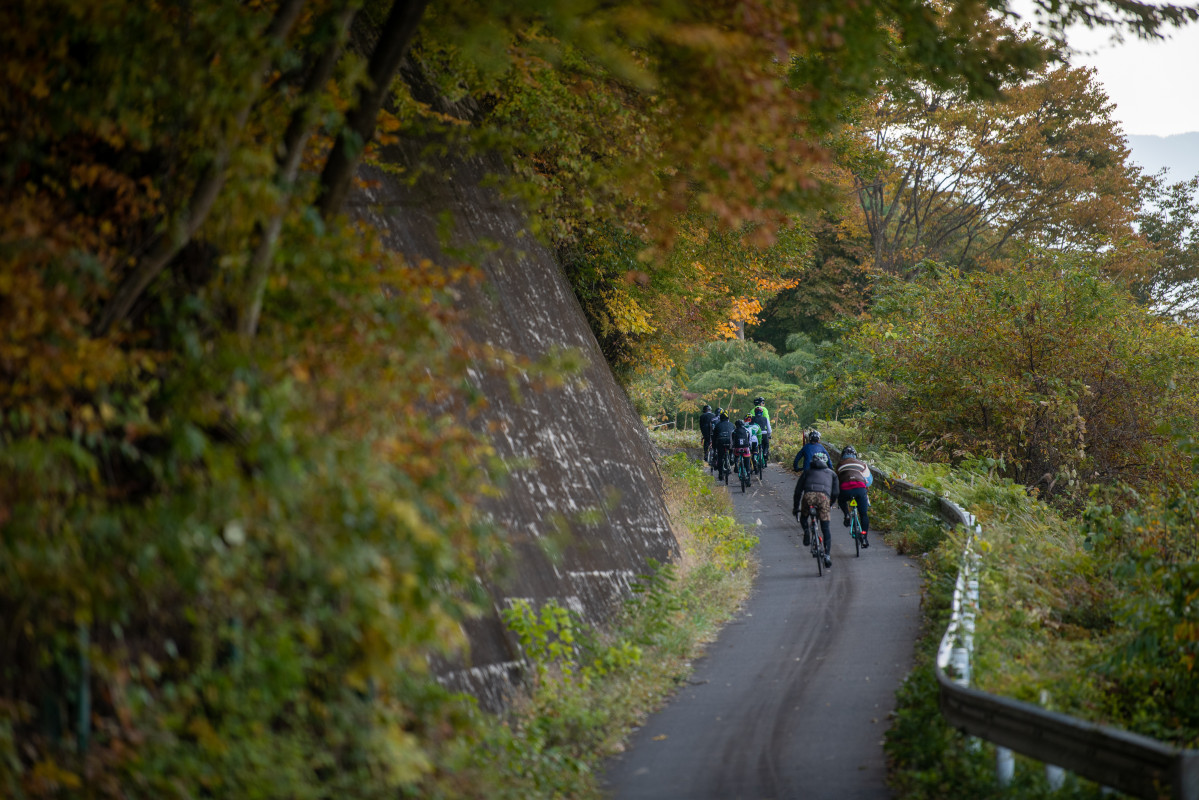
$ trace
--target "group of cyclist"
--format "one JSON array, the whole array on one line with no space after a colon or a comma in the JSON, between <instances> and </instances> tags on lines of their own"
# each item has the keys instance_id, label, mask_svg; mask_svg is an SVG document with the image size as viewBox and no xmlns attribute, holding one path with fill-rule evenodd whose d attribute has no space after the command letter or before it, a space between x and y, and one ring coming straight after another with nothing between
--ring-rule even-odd
<instances>
[{"instance_id":1,"label":"group of cyclist","mask_svg":"<svg viewBox=\"0 0 1199 800\"><path fill-rule=\"evenodd\" d=\"M760 453L763 463L767 463L772 432L769 416L763 397L755 397L753 413L731 422L729 412L720 407L713 411L711 406L705 404L699 422L705 456L719 472L718 479L723 481L729 468L731 453L749 452L752 458Z\"/></svg>"},{"instance_id":2,"label":"group of cyclist","mask_svg":"<svg viewBox=\"0 0 1199 800\"><path fill-rule=\"evenodd\" d=\"M804 532L803 543L808 547L818 521L825 545L823 556L825 567L831 567L831 551L830 510L835 501L844 515L843 525L849 526L850 502L855 502L861 527L861 547L868 548L869 515L868 488L871 481L869 466L858 457L854 446L845 446L835 470L831 466L830 452L821 442L820 431L812 430L807 437L806 442L794 459L793 469L800 473L793 495L793 513L799 521ZM816 512L816 518L809 520L809 510Z\"/></svg>"},{"instance_id":3,"label":"group of cyclist","mask_svg":"<svg viewBox=\"0 0 1199 800\"><path fill-rule=\"evenodd\" d=\"M793 512L803 528L803 545L809 547L818 522L825 543L823 558L826 567L831 566L830 514L833 502L837 504L844 516L844 525L850 525L850 503L855 502L861 528L861 547L868 548L869 514L868 488L871 482L869 466L858 457L854 447L846 445L835 468L829 451L821 441L820 431L812 430L807 435L801 450L795 456L792 469L800 474L793 493ZM767 459L772 431L764 397L755 397L753 413L732 421L725 409L705 405L699 421L705 456L719 472L717 479L723 481L730 462L729 454L747 451L756 453L761 450L763 460ZM814 511L817 518L809 519L809 511Z\"/></svg>"}]
</instances>

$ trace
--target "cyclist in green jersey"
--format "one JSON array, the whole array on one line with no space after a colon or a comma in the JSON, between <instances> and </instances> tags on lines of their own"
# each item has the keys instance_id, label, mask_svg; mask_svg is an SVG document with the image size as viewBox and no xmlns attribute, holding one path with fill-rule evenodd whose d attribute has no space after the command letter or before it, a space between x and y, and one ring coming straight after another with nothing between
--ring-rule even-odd
<instances>
[{"instance_id":1,"label":"cyclist in green jersey","mask_svg":"<svg viewBox=\"0 0 1199 800\"><path fill-rule=\"evenodd\" d=\"M764 405L764 399L760 397L755 398L755 407L753 411L753 420L761 429L759 436L760 446L764 460L768 461L769 457L770 442L773 433L768 413Z\"/></svg>"}]
</instances>

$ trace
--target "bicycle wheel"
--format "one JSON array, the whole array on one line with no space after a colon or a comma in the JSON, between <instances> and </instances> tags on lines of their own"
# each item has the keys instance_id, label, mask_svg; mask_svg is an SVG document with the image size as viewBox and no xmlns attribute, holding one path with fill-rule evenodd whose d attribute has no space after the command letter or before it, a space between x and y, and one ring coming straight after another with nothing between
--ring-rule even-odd
<instances>
[{"instance_id":1,"label":"bicycle wheel","mask_svg":"<svg viewBox=\"0 0 1199 800\"><path fill-rule=\"evenodd\" d=\"M815 561L817 562L818 576L822 576L823 572L823 541L822 536L818 533L814 533L813 539L816 543ZM819 523L816 521L815 526L818 530Z\"/></svg>"},{"instance_id":2,"label":"bicycle wheel","mask_svg":"<svg viewBox=\"0 0 1199 800\"><path fill-rule=\"evenodd\" d=\"M851 521L850 530L855 546L855 557L860 557L860 546L861 530L856 507L851 510Z\"/></svg>"}]
</instances>

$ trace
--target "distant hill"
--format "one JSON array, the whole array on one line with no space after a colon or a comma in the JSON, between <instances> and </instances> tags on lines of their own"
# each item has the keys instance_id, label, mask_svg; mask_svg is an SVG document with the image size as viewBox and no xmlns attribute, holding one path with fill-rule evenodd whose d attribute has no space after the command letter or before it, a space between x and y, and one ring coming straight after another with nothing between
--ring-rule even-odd
<instances>
[{"instance_id":1,"label":"distant hill","mask_svg":"<svg viewBox=\"0 0 1199 800\"><path fill-rule=\"evenodd\" d=\"M1141 165L1146 173L1153 174L1163 168L1169 168L1168 180L1172 182L1188 179L1199 173L1199 132L1192 132L1163 137L1152 135L1128 135L1127 140L1132 151L1131 160Z\"/></svg>"}]
</instances>

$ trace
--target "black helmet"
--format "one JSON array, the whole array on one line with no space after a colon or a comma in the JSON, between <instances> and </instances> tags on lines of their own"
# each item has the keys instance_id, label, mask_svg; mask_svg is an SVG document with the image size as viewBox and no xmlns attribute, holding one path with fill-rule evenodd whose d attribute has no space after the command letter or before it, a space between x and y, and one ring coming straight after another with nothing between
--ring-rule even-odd
<instances>
[{"instance_id":1,"label":"black helmet","mask_svg":"<svg viewBox=\"0 0 1199 800\"><path fill-rule=\"evenodd\" d=\"M710 405L706 404L705 404L702 409L703 412L709 412L712 410Z\"/></svg>"},{"instance_id":2,"label":"black helmet","mask_svg":"<svg viewBox=\"0 0 1199 800\"><path fill-rule=\"evenodd\" d=\"M753 401L755 405L762 405L765 401L764 397L759 396L755 397Z\"/></svg>"},{"instance_id":3,"label":"black helmet","mask_svg":"<svg viewBox=\"0 0 1199 800\"><path fill-rule=\"evenodd\" d=\"M715 409L715 413L719 415L724 413L724 409L722 407L718 407Z\"/></svg>"},{"instance_id":4,"label":"black helmet","mask_svg":"<svg viewBox=\"0 0 1199 800\"><path fill-rule=\"evenodd\" d=\"M842 452L842 457L856 457L857 453L855 448L851 445L847 445Z\"/></svg>"},{"instance_id":5,"label":"black helmet","mask_svg":"<svg viewBox=\"0 0 1199 800\"><path fill-rule=\"evenodd\" d=\"M722 410L719 411L719 416L720 420L725 421L729 419L728 415Z\"/></svg>"},{"instance_id":6,"label":"black helmet","mask_svg":"<svg viewBox=\"0 0 1199 800\"><path fill-rule=\"evenodd\" d=\"M735 423L737 427L745 427L745 421L739 418L737 419L736 419Z\"/></svg>"},{"instance_id":7,"label":"black helmet","mask_svg":"<svg viewBox=\"0 0 1199 800\"><path fill-rule=\"evenodd\" d=\"M816 443L820 442L821 436L820 432L817 430L812 430L809 435L809 443Z\"/></svg>"}]
</instances>

